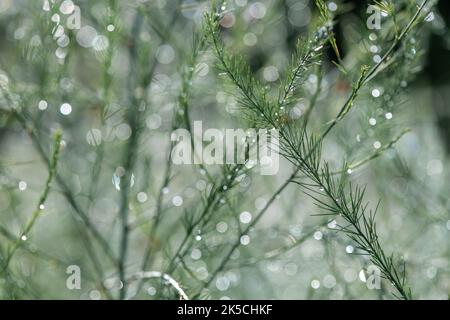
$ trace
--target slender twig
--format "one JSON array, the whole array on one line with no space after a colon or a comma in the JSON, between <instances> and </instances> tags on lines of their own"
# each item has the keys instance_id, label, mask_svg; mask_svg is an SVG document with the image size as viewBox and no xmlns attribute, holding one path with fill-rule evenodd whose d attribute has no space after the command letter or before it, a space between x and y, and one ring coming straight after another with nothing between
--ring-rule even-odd
<instances>
[{"instance_id":1,"label":"slender twig","mask_svg":"<svg viewBox=\"0 0 450 320\"><path fill-rule=\"evenodd\" d=\"M50 165L48 169L49 173L45 184L44 189L39 198L37 206L27 223L21 232L19 239L13 246L9 251L4 265L3 270L7 269L12 258L14 254L24 241L26 241L32 228L44 209L45 203L47 199L54 177L56 173L60 150L60 146L62 134L59 130L54 134L53 145L53 153L52 153Z\"/></svg>"},{"instance_id":2,"label":"slender twig","mask_svg":"<svg viewBox=\"0 0 450 320\"><path fill-rule=\"evenodd\" d=\"M127 121L132 131L127 143L125 151L124 166L125 173L121 184L119 217L121 222L120 244L118 261L119 277L123 285L119 293L119 299L123 300L127 292L126 273L125 269L127 259L129 234L130 228L128 223L129 205L129 196L131 185L132 173L136 160L139 135L137 104L138 102L134 94L134 90L135 78L137 74L137 67L138 51L136 39L140 33L143 21L140 13L136 13L133 22L132 33L135 38L132 42L129 48L130 66L128 89L130 93L129 103L132 105L128 110L127 115Z\"/></svg>"}]
</instances>

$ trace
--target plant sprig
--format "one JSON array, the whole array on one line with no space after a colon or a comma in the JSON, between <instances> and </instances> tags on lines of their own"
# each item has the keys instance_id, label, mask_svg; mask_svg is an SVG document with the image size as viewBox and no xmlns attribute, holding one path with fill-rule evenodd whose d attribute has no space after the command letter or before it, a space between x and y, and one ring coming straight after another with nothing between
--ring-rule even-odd
<instances>
[{"instance_id":1,"label":"plant sprig","mask_svg":"<svg viewBox=\"0 0 450 320\"><path fill-rule=\"evenodd\" d=\"M364 201L365 189L358 186L352 186L344 175L337 179L333 175L328 163L322 161L322 141L330 133L337 123L344 119L351 109L362 87L372 78L376 75L384 62L392 57L394 50L406 36L420 15L427 2L425 0L383 57L380 62L371 68L363 66L360 77L355 84L351 94L335 118L328 126L324 133L318 136L308 133L305 126L299 126L279 121L276 104L271 101L265 91L253 77L248 66L242 58L229 56L220 38L218 16L206 13L205 20L205 26L209 32L214 51L219 63L219 69L226 74L234 86L239 90L241 97L239 101L243 110L246 110L250 121L262 127L272 127L280 130L280 146L282 155L292 162L298 170L308 177L309 182L291 180L301 187L304 192L313 199L319 208L326 211L328 215L342 217L345 223L340 230L356 243L361 251L369 256L370 261L379 268L382 274L395 288L398 293L397 297L404 299L411 299L411 292L406 283L406 271L400 271L393 255L387 255L380 243L375 221L376 212L378 208L372 211L368 209L368 204ZM299 82L300 75L297 70L305 72L303 57L308 56L308 52L317 48L313 46L306 49L306 53L299 54L300 59L297 61L299 68L288 74L284 92L280 91L280 97L286 96ZM319 2L319 8L326 10L324 6ZM324 50L321 45L319 50ZM327 37L329 43L331 38Z\"/></svg>"}]
</instances>

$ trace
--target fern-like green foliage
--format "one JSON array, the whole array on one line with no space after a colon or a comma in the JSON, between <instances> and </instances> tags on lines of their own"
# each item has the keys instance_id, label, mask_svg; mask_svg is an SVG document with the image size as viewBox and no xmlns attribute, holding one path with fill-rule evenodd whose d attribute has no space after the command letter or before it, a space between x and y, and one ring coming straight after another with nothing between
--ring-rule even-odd
<instances>
[{"instance_id":1,"label":"fern-like green foliage","mask_svg":"<svg viewBox=\"0 0 450 320\"><path fill-rule=\"evenodd\" d=\"M281 154L292 163L296 169L290 181L301 187L304 192L314 200L317 207L327 215L340 218L340 230L356 243L361 254L368 255L371 262L379 268L382 274L395 288L394 295L402 299L412 299L411 291L406 282L406 273L404 265L399 265L399 260L385 252L380 241L375 219L378 206L373 210L369 209L369 204L364 200L365 188L349 183L345 174L335 177L328 163L322 160L322 142L338 122L342 121L352 108L361 89L383 69L390 69L386 63L403 56L396 48L404 46L408 34L417 23L427 2L423 2L394 41L381 60L371 68L363 66L359 78L354 84L351 94L337 115L327 126L323 133L317 134L309 132L306 121L291 121L287 110L298 98L298 91L313 67L322 63L321 57L328 43L338 52L336 43L332 30L332 18L323 1L316 1L323 22L307 41L299 42L293 56L292 63L288 66L276 101L270 97L266 90L253 76L248 65L242 57L228 53L221 40L219 23L221 15L214 13L205 15L205 23L218 63L219 70L227 75L231 82L239 91L240 105L247 116L250 124L263 128L275 128L279 130ZM300 172L303 176L299 177Z\"/></svg>"}]
</instances>

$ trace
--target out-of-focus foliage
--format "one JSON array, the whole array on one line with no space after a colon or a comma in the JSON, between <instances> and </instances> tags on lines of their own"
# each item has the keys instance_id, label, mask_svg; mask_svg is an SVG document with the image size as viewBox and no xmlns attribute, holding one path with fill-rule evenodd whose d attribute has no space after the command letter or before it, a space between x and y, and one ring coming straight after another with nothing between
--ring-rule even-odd
<instances>
[{"instance_id":1,"label":"out-of-focus foliage","mask_svg":"<svg viewBox=\"0 0 450 320\"><path fill-rule=\"evenodd\" d=\"M50 1L0 0L0 299L60 298L87 299L127 298L158 299L196 298L295 299L376 299L409 298L409 288L413 298L447 299L450 291L450 215L448 158L442 114L448 114L448 103L437 104L436 97L448 96L448 83L430 80L435 62L429 60L430 39L438 40L448 61L449 29L434 1L378 1L368 14L368 4L357 1L259 0L202 1L188 0L78 1L58 0ZM177 128L192 130L193 122L201 120L207 128L279 128L285 135L281 141L282 155L279 174L265 177L249 165L174 165L169 157L172 149L171 134ZM374 263L386 278L377 290L366 287ZM373 12L380 12L380 29L369 30L367 21ZM73 270L81 272L81 289L73 288Z\"/></svg>"}]
</instances>

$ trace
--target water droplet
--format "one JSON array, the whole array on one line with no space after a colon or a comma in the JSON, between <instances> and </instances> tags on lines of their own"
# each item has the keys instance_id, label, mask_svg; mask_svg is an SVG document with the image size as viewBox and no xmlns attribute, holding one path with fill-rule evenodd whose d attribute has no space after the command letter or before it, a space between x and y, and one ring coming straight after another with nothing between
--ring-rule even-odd
<instances>
[{"instance_id":1,"label":"water droplet","mask_svg":"<svg viewBox=\"0 0 450 320\"><path fill-rule=\"evenodd\" d=\"M373 144L373 147L376 149L380 149L381 147L381 142L377 141L376 140Z\"/></svg>"},{"instance_id":2,"label":"water droplet","mask_svg":"<svg viewBox=\"0 0 450 320\"><path fill-rule=\"evenodd\" d=\"M120 123L115 129L115 134L118 139L124 141L129 139L132 133L132 130L130 126L126 123Z\"/></svg>"},{"instance_id":3,"label":"water droplet","mask_svg":"<svg viewBox=\"0 0 450 320\"><path fill-rule=\"evenodd\" d=\"M336 228L337 224L336 220L333 220L328 223L328 227L332 229Z\"/></svg>"},{"instance_id":4,"label":"water droplet","mask_svg":"<svg viewBox=\"0 0 450 320\"><path fill-rule=\"evenodd\" d=\"M106 29L107 29L108 32L113 32L115 30L115 26L113 24L109 24Z\"/></svg>"},{"instance_id":5,"label":"water droplet","mask_svg":"<svg viewBox=\"0 0 450 320\"><path fill-rule=\"evenodd\" d=\"M161 117L160 115L155 113L156 114L152 114L146 119L146 123L147 127L151 130L155 130L161 127L162 121Z\"/></svg>"},{"instance_id":6,"label":"water droplet","mask_svg":"<svg viewBox=\"0 0 450 320\"><path fill-rule=\"evenodd\" d=\"M90 290L89 296L91 300L100 300L101 298L101 293L97 290L92 290L91 292Z\"/></svg>"},{"instance_id":7,"label":"water droplet","mask_svg":"<svg viewBox=\"0 0 450 320\"><path fill-rule=\"evenodd\" d=\"M139 192L137 195L137 200L141 203L143 203L147 201L148 199L148 197L146 193L144 192Z\"/></svg>"},{"instance_id":8,"label":"water droplet","mask_svg":"<svg viewBox=\"0 0 450 320\"><path fill-rule=\"evenodd\" d=\"M27 240L27 236L26 235L22 235L21 238L22 241L26 241Z\"/></svg>"},{"instance_id":9,"label":"water droplet","mask_svg":"<svg viewBox=\"0 0 450 320\"><path fill-rule=\"evenodd\" d=\"M248 235L244 235L240 237L240 243L245 246L249 244L250 242L250 237Z\"/></svg>"},{"instance_id":10,"label":"water droplet","mask_svg":"<svg viewBox=\"0 0 450 320\"><path fill-rule=\"evenodd\" d=\"M350 254L354 252L354 247L350 245L346 246L346 249L345 249L348 254Z\"/></svg>"},{"instance_id":11,"label":"water droplet","mask_svg":"<svg viewBox=\"0 0 450 320\"><path fill-rule=\"evenodd\" d=\"M59 59L64 60L68 53L64 48L58 47L55 52L55 56Z\"/></svg>"},{"instance_id":12,"label":"water droplet","mask_svg":"<svg viewBox=\"0 0 450 320\"><path fill-rule=\"evenodd\" d=\"M274 66L268 66L264 68L263 72L263 76L266 81L273 82L279 79L279 72L277 68Z\"/></svg>"},{"instance_id":13,"label":"water droplet","mask_svg":"<svg viewBox=\"0 0 450 320\"><path fill-rule=\"evenodd\" d=\"M338 5L334 2L329 2L328 5L328 9L333 12L337 10L338 9Z\"/></svg>"},{"instance_id":14,"label":"water droplet","mask_svg":"<svg viewBox=\"0 0 450 320\"><path fill-rule=\"evenodd\" d=\"M64 34L62 35L58 38L57 43L59 47L64 48L68 46L70 42L70 40L68 36Z\"/></svg>"},{"instance_id":15,"label":"water droplet","mask_svg":"<svg viewBox=\"0 0 450 320\"><path fill-rule=\"evenodd\" d=\"M20 181L19 184L19 190L22 191L26 190L27 188L27 183L24 181Z\"/></svg>"},{"instance_id":16,"label":"water droplet","mask_svg":"<svg viewBox=\"0 0 450 320\"><path fill-rule=\"evenodd\" d=\"M151 286L147 289L147 293L151 296L154 296L155 295L157 291L156 290L153 286Z\"/></svg>"},{"instance_id":17,"label":"water droplet","mask_svg":"<svg viewBox=\"0 0 450 320\"><path fill-rule=\"evenodd\" d=\"M172 204L177 207L182 206L183 202L183 198L181 196L177 195L172 198Z\"/></svg>"},{"instance_id":18,"label":"water droplet","mask_svg":"<svg viewBox=\"0 0 450 320\"><path fill-rule=\"evenodd\" d=\"M389 112L385 114L385 118L388 120L392 119L393 115L393 114Z\"/></svg>"},{"instance_id":19,"label":"water droplet","mask_svg":"<svg viewBox=\"0 0 450 320\"><path fill-rule=\"evenodd\" d=\"M48 0L45 0L43 6L43 8L41 8L45 11L50 11L50 4Z\"/></svg>"},{"instance_id":20,"label":"water droplet","mask_svg":"<svg viewBox=\"0 0 450 320\"><path fill-rule=\"evenodd\" d=\"M375 126L377 124L377 120L375 118L371 118L369 119L369 123L371 126Z\"/></svg>"},{"instance_id":21,"label":"water droplet","mask_svg":"<svg viewBox=\"0 0 450 320\"><path fill-rule=\"evenodd\" d=\"M44 210L45 209L45 205L44 204L40 204L39 207L40 210Z\"/></svg>"},{"instance_id":22,"label":"water droplet","mask_svg":"<svg viewBox=\"0 0 450 320\"><path fill-rule=\"evenodd\" d=\"M175 52L172 46L168 44L163 44L157 48L156 55L156 59L162 64L169 64L174 60L175 56Z\"/></svg>"},{"instance_id":23,"label":"water droplet","mask_svg":"<svg viewBox=\"0 0 450 320\"><path fill-rule=\"evenodd\" d=\"M246 46L253 46L257 44L258 40L257 36L253 33L248 33L244 35L243 41Z\"/></svg>"},{"instance_id":24,"label":"water droplet","mask_svg":"<svg viewBox=\"0 0 450 320\"><path fill-rule=\"evenodd\" d=\"M245 211L241 213L239 218L242 223L246 224L250 223L250 222L252 218L252 217L251 213L250 213L246 211Z\"/></svg>"},{"instance_id":25,"label":"water droplet","mask_svg":"<svg viewBox=\"0 0 450 320\"><path fill-rule=\"evenodd\" d=\"M262 19L266 14L266 5L260 2L255 2L249 6L248 11L251 17L257 19Z\"/></svg>"},{"instance_id":26,"label":"water droplet","mask_svg":"<svg viewBox=\"0 0 450 320\"><path fill-rule=\"evenodd\" d=\"M260 197L255 200L255 208L260 210L264 209L267 204L267 202L264 198Z\"/></svg>"},{"instance_id":27,"label":"water droplet","mask_svg":"<svg viewBox=\"0 0 450 320\"><path fill-rule=\"evenodd\" d=\"M378 89L373 89L371 93L372 93L372 96L376 98L380 97L381 93L382 92Z\"/></svg>"},{"instance_id":28,"label":"water droplet","mask_svg":"<svg viewBox=\"0 0 450 320\"><path fill-rule=\"evenodd\" d=\"M382 60L381 56L379 55L374 55L373 60L375 63L380 63Z\"/></svg>"},{"instance_id":29,"label":"water droplet","mask_svg":"<svg viewBox=\"0 0 450 320\"><path fill-rule=\"evenodd\" d=\"M64 27L60 25L58 25L54 27L52 31L53 33L54 39L56 39L62 37L64 34Z\"/></svg>"},{"instance_id":30,"label":"water droplet","mask_svg":"<svg viewBox=\"0 0 450 320\"><path fill-rule=\"evenodd\" d=\"M193 249L191 252L191 257L193 260L197 260L201 259L202 255L202 254L201 250L197 249Z\"/></svg>"},{"instance_id":31,"label":"water droplet","mask_svg":"<svg viewBox=\"0 0 450 320\"><path fill-rule=\"evenodd\" d=\"M26 35L26 31L23 27L19 27L21 28L16 29L14 33L14 39L18 40L22 40L25 36ZM1 7L0 10L1 12Z\"/></svg>"},{"instance_id":32,"label":"water droplet","mask_svg":"<svg viewBox=\"0 0 450 320\"><path fill-rule=\"evenodd\" d=\"M312 280L311 283L311 287L314 289L319 289L320 287L320 281L316 279L314 280Z\"/></svg>"},{"instance_id":33,"label":"water droplet","mask_svg":"<svg viewBox=\"0 0 450 320\"><path fill-rule=\"evenodd\" d=\"M217 223L216 228L216 230L220 233L224 233L228 230L228 226L226 222L220 221L222 222Z\"/></svg>"},{"instance_id":34,"label":"water droplet","mask_svg":"<svg viewBox=\"0 0 450 320\"><path fill-rule=\"evenodd\" d=\"M61 114L65 115L69 115L72 111L72 106L68 103L63 103L60 108L60 110Z\"/></svg>"},{"instance_id":35,"label":"water droplet","mask_svg":"<svg viewBox=\"0 0 450 320\"><path fill-rule=\"evenodd\" d=\"M329 289L333 288L336 284L336 278L332 275L328 274L330 275L326 275L323 279L323 283L324 287L328 288Z\"/></svg>"},{"instance_id":36,"label":"water droplet","mask_svg":"<svg viewBox=\"0 0 450 320\"><path fill-rule=\"evenodd\" d=\"M74 3L70 0L66 0L62 2L60 6L60 12L66 15L68 15L72 13L75 9L75 7Z\"/></svg>"},{"instance_id":37,"label":"water droplet","mask_svg":"<svg viewBox=\"0 0 450 320\"><path fill-rule=\"evenodd\" d=\"M359 273L359 278L362 282L366 282L366 277L364 271L365 270L361 270Z\"/></svg>"},{"instance_id":38,"label":"water droplet","mask_svg":"<svg viewBox=\"0 0 450 320\"><path fill-rule=\"evenodd\" d=\"M85 48L89 48L92 47L97 36L97 31L91 26L83 26L78 32L76 36L76 39L79 45Z\"/></svg>"},{"instance_id":39,"label":"water droplet","mask_svg":"<svg viewBox=\"0 0 450 320\"><path fill-rule=\"evenodd\" d=\"M56 13L52 15L51 20L53 22L57 24L59 24L60 20L60 15Z\"/></svg>"},{"instance_id":40,"label":"water droplet","mask_svg":"<svg viewBox=\"0 0 450 320\"><path fill-rule=\"evenodd\" d=\"M323 237L323 235L321 231L316 231L314 234L314 239L317 240L321 240Z\"/></svg>"},{"instance_id":41,"label":"water droplet","mask_svg":"<svg viewBox=\"0 0 450 320\"><path fill-rule=\"evenodd\" d=\"M195 240L200 241L202 240L202 236L200 235L196 235L195 238Z\"/></svg>"},{"instance_id":42,"label":"water droplet","mask_svg":"<svg viewBox=\"0 0 450 320\"><path fill-rule=\"evenodd\" d=\"M217 289L221 291L227 291L230 285L230 280L225 276L220 276L222 277L218 277L216 281L216 285Z\"/></svg>"}]
</instances>

